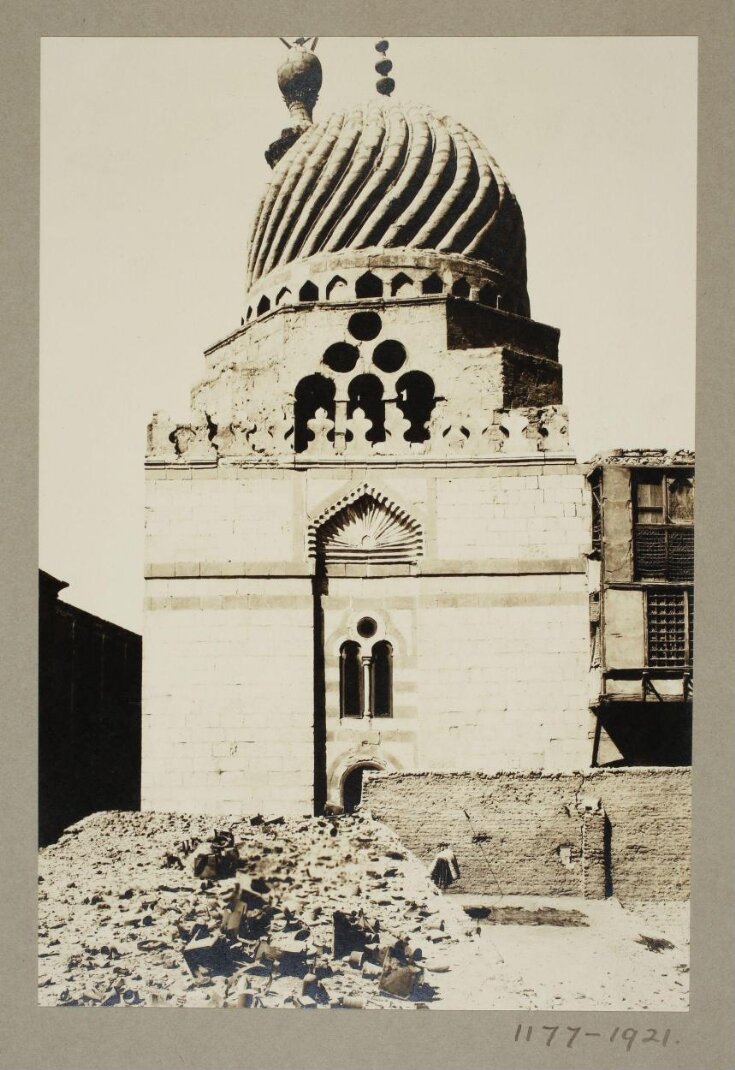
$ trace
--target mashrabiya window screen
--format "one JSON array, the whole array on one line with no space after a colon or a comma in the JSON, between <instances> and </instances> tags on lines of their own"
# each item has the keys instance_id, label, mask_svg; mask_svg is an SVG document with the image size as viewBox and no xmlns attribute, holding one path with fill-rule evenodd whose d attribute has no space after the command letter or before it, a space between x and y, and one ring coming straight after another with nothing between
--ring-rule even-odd
<instances>
[{"instance_id":1,"label":"mashrabiya window screen","mask_svg":"<svg viewBox=\"0 0 735 1070\"><path fill-rule=\"evenodd\" d=\"M662 590L649 588L646 593L647 665L652 668L679 668L692 666L693 656L693 590Z\"/></svg>"}]
</instances>

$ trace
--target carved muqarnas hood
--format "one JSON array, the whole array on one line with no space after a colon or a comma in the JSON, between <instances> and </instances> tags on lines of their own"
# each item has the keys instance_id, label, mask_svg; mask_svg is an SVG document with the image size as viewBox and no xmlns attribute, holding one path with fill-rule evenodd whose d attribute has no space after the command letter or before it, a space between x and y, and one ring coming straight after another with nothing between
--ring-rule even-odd
<instances>
[{"instance_id":1,"label":"carved muqarnas hood","mask_svg":"<svg viewBox=\"0 0 735 1070\"><path fill-rule=\"evenodd\" d=\"M338 113L307 130L278 163L258 209L251 236L248 272L248 287L276 268L319 254L351 250L413 249L460 255L478 261L502 275L521 306L527 305L525 235L521 211L499 168L475 135L450 118L437 116L428 107L376 101L348 112Z\"/></svg>"}]
</instances>

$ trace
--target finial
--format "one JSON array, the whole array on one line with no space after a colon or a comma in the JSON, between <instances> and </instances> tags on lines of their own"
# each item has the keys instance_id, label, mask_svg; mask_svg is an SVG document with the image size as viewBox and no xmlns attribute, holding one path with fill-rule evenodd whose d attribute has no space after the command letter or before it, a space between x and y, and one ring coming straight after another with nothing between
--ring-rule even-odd
<instances>
[{"instance_id":1,"label":"finial","mask_svg":"<svg viewBox=\"0 0 735 1070\"><path fill-rule=\"evenodd\" d=\"M394 79L388 76L393 66L392 62L385 56L389 47L389 41L382 39L376 43L375 47L376 51L382 54L382 58L375 64L375 69L381 76L376 83L376 87L378 92L383 95L389 96L395 88L395 83Z\"/></svg>"},{"instance_id":2,"label":"finial","mask_svg":"<svg viewBox=\"0 0 735 1070\"><path fill-rule=\"evenodd\" d=\"M316 103L322 83L322 70L320 62L314 51L318 38L298 37L291 42L283 37L279 39L288 47L288 55L278 68L277 77L279 87L292 117L292 126L311 124L313 109ZM304 47L311 40L308 48Z\"/></svg>"},{"instance_id":3,"label":"finial","mask_svg":"<svg viewBox=\"0 0 735 1070\"><path fill-rule=\"evenodd\" d=\"M312 123L312 115L322 84L322 70L320 62L314 51L319 37L301 37L290 39L280 37L281 42L288 48L288 53L276 72L278 84L291 116L291 122L278 139L270 145L265 154L268 163L272 168Z\"/></svg>"}]
</instances>

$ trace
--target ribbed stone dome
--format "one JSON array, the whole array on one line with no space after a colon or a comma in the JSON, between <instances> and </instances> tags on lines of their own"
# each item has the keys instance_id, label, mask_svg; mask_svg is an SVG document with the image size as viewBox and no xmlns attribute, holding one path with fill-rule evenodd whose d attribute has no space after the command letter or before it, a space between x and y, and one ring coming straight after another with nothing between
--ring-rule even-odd
<instances>
[{"instance_id":1,"label":"ribbed stone dome","mask_svg":"<svg viewBox=\"0 0 735 1070\"><path fill-rule=\"evenodd\" d=\"M251 236L248 269L248 286L279 267L319 254L343 250L402 249L433 250L442 254L457 254L480 261L502 275L521 305L527 305L526 282L525 233L520 209L500 169L473 133L451 118L439 116L426 107L377 100L348 112L337 113L308 129L278 163L258 209Z\"/></svg>"}]
</instances>

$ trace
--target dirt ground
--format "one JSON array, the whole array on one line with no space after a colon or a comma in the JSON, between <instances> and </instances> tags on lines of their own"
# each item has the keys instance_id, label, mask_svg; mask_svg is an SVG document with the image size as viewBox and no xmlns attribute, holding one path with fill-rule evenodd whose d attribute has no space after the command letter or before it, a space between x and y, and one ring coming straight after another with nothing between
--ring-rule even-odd
<instances>
[{"instance_id":1,"label":"dirt ground","mask_svg":"<svg viewBox=\"0 0 735 1070\"><path fill-rule=\"evenodd\" d=\"M39 854L39 1004L47 1006L173 1006L330 1008L686 1010L688 1006L689 920L687 903L647 904L587 900L442 894L390 829L365 814L255 822L239 817L108 812L86 818ZM214 877L212 853L231 869ZM338 947L334 949L334 911L338 911ZM222 834L214 847L208 845L216 829Z\"/></svg>"}]
</instances>

